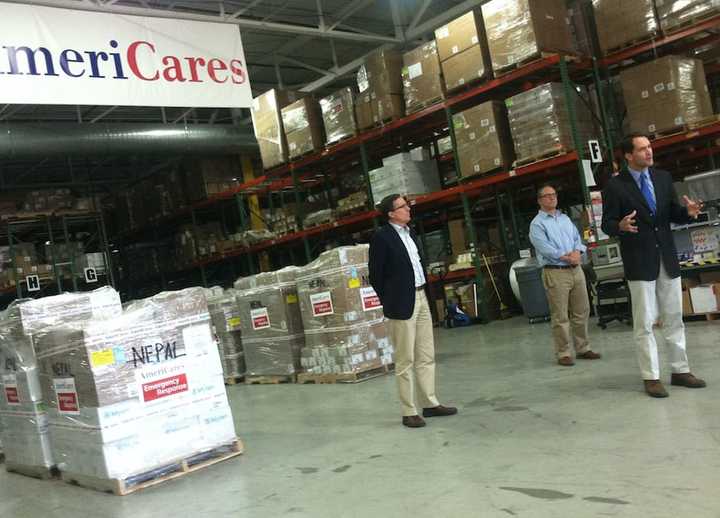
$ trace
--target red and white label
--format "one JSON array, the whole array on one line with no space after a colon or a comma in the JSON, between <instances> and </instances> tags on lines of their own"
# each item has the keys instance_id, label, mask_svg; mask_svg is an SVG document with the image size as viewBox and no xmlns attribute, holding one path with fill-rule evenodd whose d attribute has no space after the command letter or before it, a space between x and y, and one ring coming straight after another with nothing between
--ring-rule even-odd
<instances>
[{"instance_id":1,"label":"red and white label","mask_svg":"<svg viewBox=\"0 0 720 518\"><path fill-rule=\"evenodd\" d=\"M364 287L360 289L360 294L362 303L363 311L369 311L381 308L382 305L378 296L375 291L372 287Z\"/></svg>"},{"instance_id":2,"label":"red and white label","mask_svg":"<svg viewBox=\"0 0 720 518\"><path fill-rule=\"evenodd\" d=\"M253 330L260 330L268 328L271 326L268 312L266 308L257 308L255 309L251 309L251 319Z\"/></svg>"},{"instance_id":3,"label":"red and white label","mask_svg":"<svg viewBox=\"0 0 720 518\"><path fill-rule=\"evenodd\" d=\"M62 414L76 415L80 414L78 397L74 378L54 378L53 381L54 390L56 395L58 411Z\"/></svg>"},{"instance_id":4,"label":"red and white label","mask_svg":"<svg viewBox=\"0 0 720 518\"><path fill-rule=\"evenodd\" d=\"M310 299L312 308L313 316L321 316L330 315L334 313L331 294L328 290L328 292L324 292L310 295Z\"/></svg>"},{"instance_id":5,"label":"red and white label","mask_svg":"<svg viewBox=\"0 0 720 518\"><path fill-rule=\"evenodd\" d=\"M20 405L19 393L18 392L17 382L15 374L6 374L2 376L2 381L4 386L4 390L6 401L8 406L16 406Z\"/></svg>"},{"instance_id":6,"label":"red and white label","mask_svg":"<svg viewBox=\"0 0 720 518\"><path fill-rule=\"evenodd\" d=\"M148 402L175 395L175 394L189 391L186 373L179 374L145 383L141 384L142 397L144 402Z\"/></svg>"}]
</instances>

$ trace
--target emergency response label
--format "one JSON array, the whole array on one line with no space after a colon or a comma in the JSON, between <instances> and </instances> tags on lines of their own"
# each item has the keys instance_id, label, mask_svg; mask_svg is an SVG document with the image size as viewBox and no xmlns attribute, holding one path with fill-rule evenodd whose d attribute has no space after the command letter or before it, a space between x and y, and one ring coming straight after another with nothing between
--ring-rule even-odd
<instances>
[{"instance_id":1,"label":"emergency response label","mask_svg":"<svg viewBox=\"0 0 720 518\"><path fill-rule=\"evenodd\" d=\"M360 289L360 294L362 302L363 311L369 311L377 309L382 307L380 300L374 289L371 287L364 287Z\"/></svg>"},{"instance_id":2,"label":"emergency response label","mask_svg":"<svg viewBox=\"0 0 720 518\"><path fill-rule=\"evenodd\" d=\"M253 330L260 330L268 328L271 326L269 316L267 308L259 308L251 309L251 318L252 326Z\"/></svg>"},{"instance_id":3,"label":"emergency response label","mask_svg":"<svg viewBox=\"0 0 720 518\"><path fill-rule=\"evenodd\" d=\"M311 303L313 316L322 316L334 314L331 293L328 291L310 295L310 299Z\"/></svg>"},{"instance_id":4,"label":"emergency response label","mask_svg":"<svg viewBox=\"0 0 720 518\"><path fill-rule=\"evenodd\" d=\"M53 378L53 387L56 395L58 411L62 414L76 415L80 414L78 396L74 378Z\"/></svg>"}]
</instances>

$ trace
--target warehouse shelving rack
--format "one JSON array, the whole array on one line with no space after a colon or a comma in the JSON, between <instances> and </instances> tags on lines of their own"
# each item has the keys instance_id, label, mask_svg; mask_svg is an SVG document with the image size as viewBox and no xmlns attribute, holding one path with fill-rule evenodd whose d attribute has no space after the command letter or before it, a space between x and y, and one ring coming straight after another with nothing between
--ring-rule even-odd
<instances>
[{"instance_id":1,"label":"warehouse shelving rack","mask_svg":"<svg viewBox=\"0 0 720 518\"><path fill-rule=\"evenodd\" d=\"M209 268L244 258L246 273L254 273L259 269L253 255L301 243L305 261L313 259L310 238L324 238L357 230L368 230L377 224L379 214L370 208L374 205L367 178L371 155L389 154L417 145L424 144L451 131L450 119L453 113L492 99L504 99L513 94L553 80L561 80L565 86L566 96L575 95L574 79L597 87L603 74L606 78L610 70L625 65L628 60L651 59L659 50L672 44L681 43L685 49L715 41L720 37L712 33L698 40L691 39L720 27L720 15L669 36L633 46L603 58L570 63L562 56L552 55L519 68L510 73L454 95L443 101L381 127L372 129L320 151L267 171L260 176L157 221L155 225L169 225L188 214L196 222L196 211L232 199L237 206L242 228L249 228L250 211L248 197L267 195L271 207L274 199L289 188L293 188L296 203L301 204L301 186L312 185L318 169L341 169L352 163L359 164L367 179L369 203L368 211L341 218L331 223L303 229L299 215L299 231L243 248L239 247L222 254L205 258L188 266L186 270L199 269L203 284L207 285L208 279L205 271ZM567 174L576 168L579 176L584 202L590 202L581 162L586 153L586 146L577 137L577 131L573 131L575 150L566 154L513 169L475 178L460 179L457 184L437 192L417 197L413 202L414 211L420 215L460 204L470 235L471 246L476 246L477 238L474 234L472 199L495 189L498 216L506 259L517 257L517 251L523 244L513 204L515 194L511 188L526 182L548 176ZM683 157L690 159L711 158L718 148L709 141L720 134L720 123L714 123L695 130L654 140L653 144L658 155L684 148L690 144L704 147L683 152ZM608 157L615 147L607 123L607 111L612 110L612 101L601 96L601 112L598 116L602 124L602 142ZM448 273L444 280L472 278L481 286L484 280L478 257L475 253L475 269ZM132 231L115 236L114 241L126 242L139 235L139 231ZM455 156L441 156L439 161L452 161ZM481 308L488 298L482 295ZM504 216L509 208L510 218Z\"/></svg>"}]
</instances>

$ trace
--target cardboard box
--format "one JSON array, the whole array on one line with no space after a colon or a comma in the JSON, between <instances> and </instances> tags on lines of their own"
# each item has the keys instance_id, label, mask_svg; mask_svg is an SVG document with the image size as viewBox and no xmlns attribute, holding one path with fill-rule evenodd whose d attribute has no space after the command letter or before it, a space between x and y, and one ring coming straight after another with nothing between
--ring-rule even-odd
<instances>
[{"instance_id":1,"label":"cardboard box","mask_svg":"<svg viewBox=\"0 0 720 518\"><path fill-rule=\"evenodd\" d=\"M465 222L462 218L461 219L448 221L448 226L452 255L455 256L462 254L467 250L465 234Z\"/></svg>"},{"instance_id":2,"label":"cardboard box","mask_svg":"<svg viewBox=\"0 0 720 518\"><path fill-rule=\"evenodd\" d=\"M699 60L674 56L666 56L659 59L620 71L620 77L630 131L653 134L707 118L713 114L712 106L706 82L703 63Z\"/></svg>"},{"instance_id":3,"label":"cardboard box","mask_svg":"<svg viewBox=\"0 0 720 518\"><path fill-rule=\"evenodd\" d=\"M435 39L420 46L413 50L403 55L403 67L402 71L404 99L407 113L412 113L434 102L445 98L445 91Z\"/></svg>"},{"instance_id":4,"label":"cardboard box","mask_svg":"<svg viewBox=\"0 0 720 518\"><path fill-rule=\"evenodd\" d=\"M482 14L479 8L468 12L445 25L435 30L435 37L437 42L438 58L442 62L474 46L479 45L486 48L486 40Z\"/></svg>"},{"instance_id":5,"label":"cardboard box","mask_svg":"<svg viewBox=\"0 0 720 518\"><path fill-rule=\"evenodd\" d=\"M379 96L390 94L402 95L403 91L402 74L402 54L397 51L389 49L379 49L367 57L365 64L370 93Z\"/></svg>"},{"instance_id":6,"label":"cardboard box","mask_svg":"<svg viewBox=\"0 0 720 518\"><path fill-rule=\"evenodd\" d=\"M656 0L655 3L661 28L665 33L670 32L697 19L705 18L720 13L720 4L715 0Z\"/></svg>"},{"instance_id":7,"label":"cardboard box","mask_svg":"<svg viewBox=\"0 0 720 518\"><path fill-rule=\"evenodd\" d=\"M385 94L377 96L371 95L371 99L372 121L374 126L393 120L396 120L404 116L405 112L404 100L402 95L390 94Z\"/></svg>"},{"instance_id":8,"label":"cardboard box","mask_svg":"<svg viewBox=\"0 0 720 518\"><path fill-rule=\"evenodd\" d=\"M281 109L283 124L288 145L288 156L292 159L313 151L321 149L324 143L324 137L322 117L319 103L310 96L296 101Z\"/></svg>"},{"instance_id":9,"label":"cardboard box","mask_svg":"<svg viewBox=\"0 0 720 518\"><path fill-rule=\"evenodd\" d=\"M618 50L634 42L638 42L650 39L659 33L659 25L656 18L653 0L592 0L600 48L604 55Z\"/></svg>"},{"instance_id":10,"label":"cardboard box","mask_svg":"<svg viewBox=\"0 0 720 518\"><path fill-rule=\"evenodd\" d=\"M373 127L373 112L371 100L369 93L364 93L359 95L355 101L355 113L358 129L363 130Z\"/></svg>"},{"instance_id":11,"label":"cardboard box","mask_svg":"<svg viewBox=\"0 0 720 518\"><path fill-rule=\"evenodd\" d=\"M700 314L717 312L720 307L720 283L716 283L714 284L703 284L689 289L692 306L695 314Z\"/></svg>"},{"instance_id":12,"label":"cardboard box","mask_svg":"<svg viewBox=\"0 0 720 518\"><path fill-rule=\"evenodd\" d=\"M691 299L689 291L683 289L682 294L682 315L690 315L694 313L693 311Z\"/></svg>"},{"instance_id":13,"label":"cardboard box","mask_svg":"<svg viewBox=\"0 0 720 518\"><path fill-rule=\"evenodd\" d=\"M486 77L487 68L482 53L482 49L479 45L475 45L449 58L442 63L442 70L444 79L444 83L447 91L452 91L472 82Z\"/></svg>"},{"instance_id":14,"label":"cardboard box","mask_svg":"<svg viewBox=\"0 0 720 518\"><path fill-rule=\"evenodd\" d=\"M268 169L287 162L288 158L288 149L282 122L281 109L298 99L300 95L294 92L272 89L256 97L253 101L251 112L255 134L257 139L264 168Z\"/></svg>"},{"instance_id":15,"label":"cardboard box","mask_svg":"<svg viewBox=\"0 0 720 518\"><path fill-rule=\"evenodd\" d=\"M574 50L570 30L570 23L565 0L492 0L482 6L482 11L493 70L498 73L532 58L542 52L554 52L572 54Z\"/></svg>"},{"instance_id":16,"label":"cardboard box","mask_svg":"<svg viewBox=\"0 0 720 518\"><path fill-rule=\"evenodd\" d=\"M327 139L327 144L335 143L343 139L357 134L357 126L355 116L355 95L351 87L345 87L330 95L321 99L320 103L325 131Z\"/></svg>"},{"instance_id":17,"label":"cardboard box","mask_svg":"<svg viewBox=\"0 0 720 518\"><path fill-rule=\"evenodd\" d=\"M505 107L500 101L489 101L454 115L453 122L458 151L460 175L464 177L482 174L501 168L508 169L511 165L514 158L512 140Z\"/></svg>"}]
</instances>

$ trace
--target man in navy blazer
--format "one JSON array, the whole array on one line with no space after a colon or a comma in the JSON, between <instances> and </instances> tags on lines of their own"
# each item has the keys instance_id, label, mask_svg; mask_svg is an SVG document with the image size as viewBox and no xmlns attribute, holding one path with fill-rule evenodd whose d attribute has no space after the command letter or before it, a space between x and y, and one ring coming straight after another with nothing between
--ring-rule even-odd
<instances>
[{"instance_id":1,"label":"man in navy blazer","mask_svg":"<svg viewBox=\"0 0 720 518\"><path fill-rule=\"evenodd\" d=\"M411 218L410 205L400 194L392 194L381 200L378 209L388 223L377 230L370 243L369 258L370 283L380 298L395 351L396 375L402 408L402 425L412 428L425 427L425 421L419 416L415 402L415 386L424 417L447 416L457 414L457 408L440 405L435 394L435 369L432 319L426 294L427 284L424 268L415 234L408 226Z\"/></svg>"},{"instance_id":2,"label":"man in navy blazer","mask_svg":"<svg viewBox=\"0 0 720 518\"><path fill-rule=\"evenodd\" d=\"M631 294L636 352L647 395L657 398L669 397L660 379L660 368L656 340L652 326L659 316L663 323L660 332L667 346L671 371L671 385L702 389L707 384L690 372L686 348L684 325L682 319L682 296L679 264L670 223L687 224L696 219L703 204L684 196L685 207L678 202L671 175L665 171L654 168L653 153L649 138L640 134L630 134L622 141L622 149L628 168L612 178L603 192L603 214L602 229L609 235L619 239L625 274Z\"/></svg>"}]
</instances>

